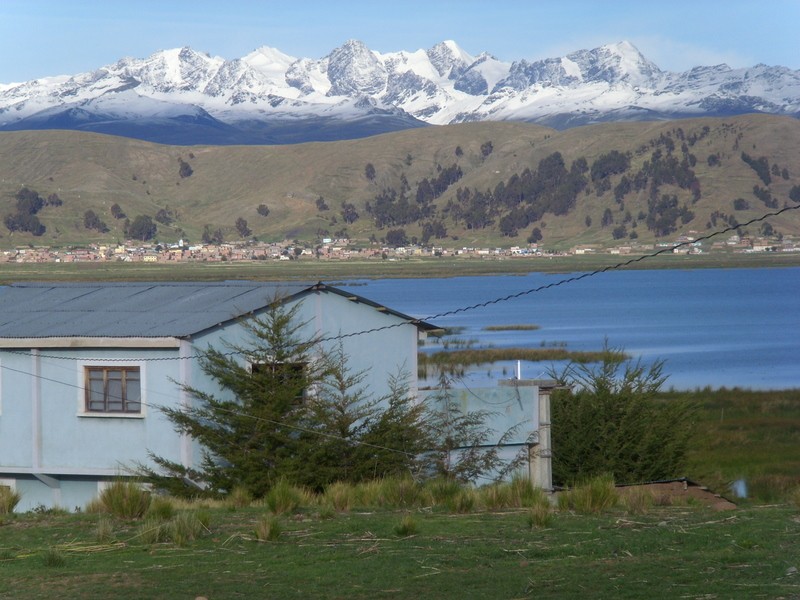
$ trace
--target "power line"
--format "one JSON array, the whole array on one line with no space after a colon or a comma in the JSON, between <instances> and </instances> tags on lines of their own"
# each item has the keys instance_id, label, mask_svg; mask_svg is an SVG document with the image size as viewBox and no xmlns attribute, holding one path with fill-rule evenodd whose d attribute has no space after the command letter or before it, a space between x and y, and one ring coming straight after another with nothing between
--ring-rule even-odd
<instances>
[{"instance_id":1,"label":"power line","mask_svg":"<svg viewBox=\"0 0 800 600\"><path fill-rule=\"evenodd\" d=\"M450 316L506 302L595 276L607 272L624 268L633 264L651 259L666 253L672 253L677 248L695 244L765 220L787 212L800 209L800 204L792 206L786 206L779 210L767 213L743 223L738 223L690 241L681 242L658 250L652 253L639 256L628 260L536 287L471 305L449 310L421 318L400 321L395 323L363 330L319 338L315 341L322 343L336 341L389 330L400 327ZM191 360L204 357L203 354L181 356L121 358L108 358L102 360L117 362L133 361L155 361ZM93 360L90 358L69 357L50 355L39 355L45 358L60 360ZM233 350L220 353L226 356L232 356L246 354L246 350ZM27 355L27 352L8 350L4 350L9 353ZM293 347L287 344L284 349Z\"/></svg>"}]
</instances>

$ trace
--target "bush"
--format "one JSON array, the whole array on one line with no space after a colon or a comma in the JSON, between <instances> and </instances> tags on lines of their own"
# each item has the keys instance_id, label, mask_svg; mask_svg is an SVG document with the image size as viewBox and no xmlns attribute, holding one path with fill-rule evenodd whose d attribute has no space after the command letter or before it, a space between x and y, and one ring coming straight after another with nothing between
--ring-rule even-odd
<instances>
[{"instance_id":1,"label":"bush","mask_svg":"<svg viewBox=\"0 0 800 600\"><path fill-rule=\"evenodd\" d=\"M119 479L111 482L101 493L99 499L104 510L119 518L126 519L137 519L142 517L149 508L151 500L150 492L144 489L138 482Z\"/></svg>"},{"instance_id":2,"label":"bush","mask_svg":"<svg viewBox=\"0 0 800 600\"><path fill-rule=\"evenodd\" d=\"M554 376L569 388L578 388L574 393L568 390L556 390L552 397L552 415L553 483L558 486L565 486L581 480L606 474L623 483L638 483L672 478L682 475L692 427L694 407L687 402L678 400L659 402L654 398L666 378L661 375L663 364L659 361L647 370L643 365L622 359L609 352L598 367L580 365L569 367L565 373Z\"/></svg>"}]
</instances>

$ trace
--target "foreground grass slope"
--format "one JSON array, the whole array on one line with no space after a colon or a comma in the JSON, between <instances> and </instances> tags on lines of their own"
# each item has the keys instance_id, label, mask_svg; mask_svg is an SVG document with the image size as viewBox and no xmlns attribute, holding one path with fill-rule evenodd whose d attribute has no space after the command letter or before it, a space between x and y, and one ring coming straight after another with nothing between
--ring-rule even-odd
<instances>
[{"instance_id":1,"label":"foreground grass slope","mask_svg":"<svg viewBox=\"0 0 800 600\"><path fill-rule=\"evenodd\" d=\"M698 414L687 476L705 483L723 486L734 478L763 479L752 491L758 494L730 512L716 512L695 502L619 501L610 506L579 509L577 502L560 502L544 517L535 514L538 499L503 487L465 493L443 487L419 488L400 482L393 487L367 486L370 495L334 486L321 499L285 490L258 504L233 493L226 502L185 503L154 501L143 517L123 518L100 513L0 515L0 598L29 599L61 595L85 598L254 598L559 598L583 596L605 598L685 597L692 598L788 598L800 595L800 496L800 391L758 392L722 389L681 393L698 403ZM669 402L678 393L666 391L659 400Z\"/></svg>"}]
</instances>

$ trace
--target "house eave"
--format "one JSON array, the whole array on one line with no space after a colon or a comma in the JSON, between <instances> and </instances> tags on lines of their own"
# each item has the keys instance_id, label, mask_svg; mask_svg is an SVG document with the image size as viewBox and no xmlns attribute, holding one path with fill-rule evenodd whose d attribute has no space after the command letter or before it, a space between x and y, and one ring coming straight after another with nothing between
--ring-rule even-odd
<instances>
[{"instance_id":1,"label":"house eave","mask_svg":"<svg viewBox=\"0 0 800 600\"><path fill-rule=\"evenodd\" d=\"M151 349L167 349L180 347L180 339L173 337L96 337L66 336L64 337L37 337L15 338L0 338L0 349L57 348L128 348Z\"/></svg>"}]
</instances>

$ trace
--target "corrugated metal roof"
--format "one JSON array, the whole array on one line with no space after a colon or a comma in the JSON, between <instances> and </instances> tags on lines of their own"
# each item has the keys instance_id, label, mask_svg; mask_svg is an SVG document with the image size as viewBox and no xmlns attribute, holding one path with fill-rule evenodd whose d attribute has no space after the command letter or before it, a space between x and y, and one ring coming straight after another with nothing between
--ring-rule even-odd
<instances>
[{"instance_id":1,"label":"corrugated metal roof","mask_svg":"<svg viewBox=\"0 0 800 600\"><path fill-rule=\"evenodd\" d=\"M212 283L23 283L0 288L0 338L35 337L185 337L265 307L277 296L293 296L311 289L311 284L237 282Z\"/></svg>"},{"instance_id":2,"label":"corrugated metal roof","mask_svg":"<svg viewBox=\"0 0 800 600\"><path fill-rule=\"evenodd\" d=\"M376 308L383 308L370 300L323 284L230 281L226 282L122 283L22 283L0 288L0 338L97 337L186 337L268 306L276 298L294 297L312 291L330 291ZM411 317L386 308L389 314L411 321ZM432 324L417 322L418 327L427 330L436 329Z\"/></svg>"}]
</instances>

